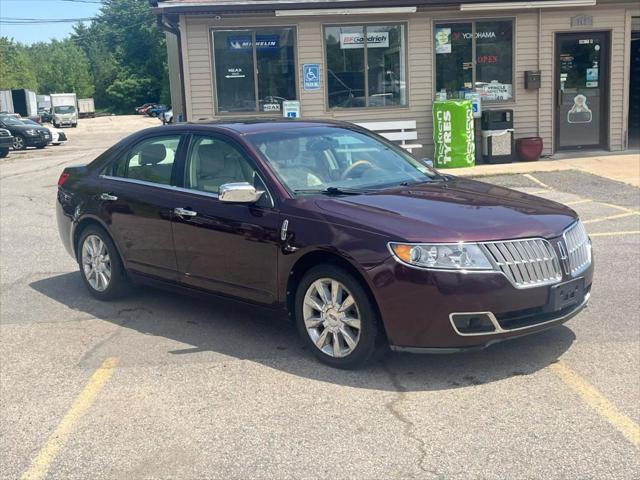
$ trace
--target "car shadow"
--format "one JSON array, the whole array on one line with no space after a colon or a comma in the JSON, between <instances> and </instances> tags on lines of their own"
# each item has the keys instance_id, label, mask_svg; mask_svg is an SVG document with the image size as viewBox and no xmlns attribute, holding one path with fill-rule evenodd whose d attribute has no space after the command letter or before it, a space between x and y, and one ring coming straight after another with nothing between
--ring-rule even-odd
<instances>
[{"instance_id":1,"label":"car shadow","mask_svg":"<svg viewBox=\"0 0 640 480\"><path fill-rule=\"evenodd\" d=\"M388 352L360 371L343 371L325 366L317 361L299 338L294 327L283 314L233 301L198 294L186 295L144 286L137 288L131 296L114 302L100 302L88 294L78 272L58 275L33 282L29 285L36 291L72 309L144 334L166 338L192 346L167 352L171 355L190 355L202 352L213 352L258 363L287 373L320 381L360 388L396 391L437 391L495 382L511 377L532 374L555 362L573 343L575 336L569 328L562 326L533 335L497 344L478 352L443 355L421 355Z\"/></svg>"}]
</instances>

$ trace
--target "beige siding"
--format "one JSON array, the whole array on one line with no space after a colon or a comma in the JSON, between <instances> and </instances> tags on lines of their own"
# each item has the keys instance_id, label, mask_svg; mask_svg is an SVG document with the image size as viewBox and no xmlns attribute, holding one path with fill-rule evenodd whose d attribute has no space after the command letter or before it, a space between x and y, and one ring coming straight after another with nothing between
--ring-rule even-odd
<instances>
[{"instance_id":1,"label":"beige siding","mask_svg":"<svg viewBox=\"0 0 640 480\"><path fill-rule=\"evenodd\" d=\"M570 27L570 17L579 13L567 10L542 11L541 46L541 64L543 69L542 82L542 87L540 91L540 134L545 140L545 153L552 153L554 121L554 103L555 97L553 77L554 73L555 33L583 31L611 31L610 60L610 80L609 137L609 149L614 150L620 150L624 149L626 127L623 114L625 93L624 71L625 67L625 9L608 7L597 9L580 11L579 14L593 16L593 26L583 27Z\"/></svg>"},{"instance_id":2,"label":"beige siding","mask_svg":"<svg viewBox=\"0 0 640 480\"><path fill-rule=\"evenodd\" d=\"M455 9L408 15L387 15L383 22L403 22L407 24L408 49L408 108L327 110L326 105L326 80L319 91L302 91L302 64L317 63L324 67L323 25L345 23L380 23L380 16L360 16L356 18L332 17L281 18L277 17L229 18L219 22L210 16L189 16L181 21L184 42L185 86L190 120L215 118L215 104L210 33L213 28L277 25L295 26L297 30L298 93L304 118L330 118L358 121L416 119L418 127L418 141L425 145L424 154L430 154L432 150L432 126L431 107L434 94L434 55L432 47L432 28L435 21L510 18L515 18L514 101L488 107L513 108L516 137L542 136L545 144L545 154L553 153L554 91L554 33L580 30L569 25L571 17L578 14L593 15L594 25L583 30L611 30L610 133L610 148L615 151L624 148L626 132L624 109L626 94L625 88L628 65L626 43L629 39L631 20L623 6L608 5L584 11L556 9L489 14L466 15ZM527 70L542 70L541 90L525 90L523 73Z\"/></svg>"}]
</instances>

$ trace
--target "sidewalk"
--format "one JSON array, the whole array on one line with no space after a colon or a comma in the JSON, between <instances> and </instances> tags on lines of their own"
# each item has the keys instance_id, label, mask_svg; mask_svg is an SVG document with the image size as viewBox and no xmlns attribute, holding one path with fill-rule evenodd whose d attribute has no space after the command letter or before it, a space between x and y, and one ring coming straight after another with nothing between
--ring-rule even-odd
<instances>
[{"instance_id":1,"label":"sidewalk","mask_svg":"<svg viewBox=\"0 0 640 480\"><path fill-rule=\"evenodd\" d=\"M484 176L508 174L516 174L573 170L578 170L629 184L636 187L640 187L640 153L625 153L571 158L553 159L546 159L533 162L517 162L506 164L484 164L473 167L442 170L458 176Z\"/></svg>"}]
</instances>

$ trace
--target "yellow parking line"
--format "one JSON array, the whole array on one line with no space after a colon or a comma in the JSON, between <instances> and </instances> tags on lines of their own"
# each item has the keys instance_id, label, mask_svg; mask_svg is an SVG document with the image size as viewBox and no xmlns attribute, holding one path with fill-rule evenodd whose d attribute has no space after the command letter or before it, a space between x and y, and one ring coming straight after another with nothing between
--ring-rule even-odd
<instances>
[{"instance_id":1,"label":"yellow parking line","mask_svg":"<svg viewBox=\"0 0 640 480\"><path fill-rule=\"evenodd\" d=\"M34 480L44 478L47 474L50 466L66 443L72 432L75 426L92 405L100 391L113 374L114 370L118 363L119 359L115 357L110 357L105 360L99 368L95 371L90 380L83 390L75 400L73 404L54 432L52 433L47 442L33 461L30 467L22 476L22 480Z\"/></svg>"},{"instance_id":2,"label":"yellow parking line","mask_svg":"<svg viewBox=\"0 0 640 480\"><path fill-rule=\"evenodd\" d=\"M554 189L550 187L541 181L537 179L537 178L530 174L523 174L524 177L527 178L540 186L546 189L552 190Z\"/></svg>"},{"instance_id":3,"label":"yellow parking line","mask_svg":"<svg viewBox=\"0 0 640 480\"><path fill-rule=\"evenodd\" d=\"M576 393L581 397L583 401L593 409L605 420L626 437L635 447L640 447L640 426L631 419L625 415L600 392L583 378L561 361L551 365L551 368L556 375Z\"/></svg>"},{"instance_id":4,"label":"yellow parking line","mask_svg":"<svg viewBox=\"0 0 640 480\"><path fill-rule=\"evenodd\" d=\"M630 211L625 213L603 217L588 220L584 220L582 224L588 224L603 221L616 219L623 218L634 215L639 215L640 213L638 212Z\"/></svg>"},{"instance_id":5,"label":"yellow parking line","mask_svg":"<svg viewBox=\"0 0 640 480\"><path fill-rule=\"evenodd\" d=\"M584 199L573 201L565 203L565 205L569 205L567 206L582 204L592 202L594 201L592 199L584 198Z\"/></svg>"},{"instance_id":6,"label":"yellow parking line","mask_svg":"<svg viewBox=\"0 0 640 480\"><path fill-rule=\"evenodd\" d=\"M606 203L602 202L599 202L600 204L616 209L631 213L640 213L640 211L631 209L629 208L613 204Z\"/></svg>"},{"instance_id":7,"label":"yellow parking line","mask_svg":"<svg viewBox=\"0 0 640 480\"><path fill-rule=\"evenodd\" d=\"M605 232L593 233L589 234L590 237L594 237L613 236L627 235L634 234L640 234L640 230L634 230L632 231L625 231L609 232Z\"/></svg>"}]
</instances>

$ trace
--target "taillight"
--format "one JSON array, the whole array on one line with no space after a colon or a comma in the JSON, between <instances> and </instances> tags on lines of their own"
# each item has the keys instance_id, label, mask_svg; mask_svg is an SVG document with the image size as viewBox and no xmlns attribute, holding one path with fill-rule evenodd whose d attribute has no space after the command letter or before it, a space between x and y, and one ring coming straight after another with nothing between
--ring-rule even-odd
<instances>
[{"instance_id":1,"label":"taillight","mask_svg":"<svg viewBox=\"0 0 640 480\"><path fill-rule=\"evenodd\" d=\"M67 179L69 178L70 174L66 172L63 172L60 176L58 180L58 186L63 186Z\"/></svg>"}]
</instances>

